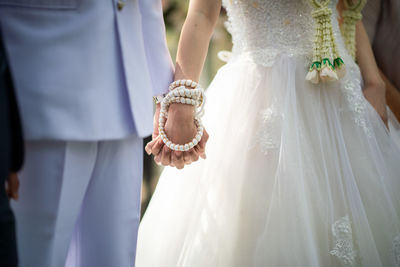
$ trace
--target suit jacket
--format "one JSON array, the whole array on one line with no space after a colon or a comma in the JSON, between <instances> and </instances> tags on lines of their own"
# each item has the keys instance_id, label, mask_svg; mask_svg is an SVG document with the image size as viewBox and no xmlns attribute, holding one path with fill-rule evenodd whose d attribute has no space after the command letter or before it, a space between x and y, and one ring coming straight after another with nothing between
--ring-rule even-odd
<instances>
[{"instance_id":1,"label":"suit jacket","mask_svg":"<svg viewBox=\"0 0 400 267\"><path fill-rule=\"evenodd\" d=\"M28 140L45 139L76 140L90 141L122 138L136 132L139 136L146 136L152 132L152 96L166 92L173 75L173 67L166 43L161 4L161 0L125 0L125 6L120 9L117 0L0 0L0 19L12 70L14 74L17 94L21 109L25 136Z\"/></svg>"}]
</instances>

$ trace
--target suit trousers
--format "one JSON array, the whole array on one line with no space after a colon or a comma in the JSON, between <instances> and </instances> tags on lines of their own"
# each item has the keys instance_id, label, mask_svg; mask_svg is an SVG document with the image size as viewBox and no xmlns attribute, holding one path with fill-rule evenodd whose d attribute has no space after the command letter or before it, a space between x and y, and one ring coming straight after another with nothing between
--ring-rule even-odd
<instances>
[{"instance_id":1,"label":"suit trousers","mask_svg":"<svg viewBox=\"0 0 400 267\"><path fill-rule=\"evenodd\" d=\"M101 141L27 141L26 146L26 161L20 176L21 183L20 198L13 206L17 222L17 236L20 267L91 267L134 266L136 250L137 231L140 217L140 201L142 170L142 138L132 136L121 140Z\"/></svg>"}]
</instances>

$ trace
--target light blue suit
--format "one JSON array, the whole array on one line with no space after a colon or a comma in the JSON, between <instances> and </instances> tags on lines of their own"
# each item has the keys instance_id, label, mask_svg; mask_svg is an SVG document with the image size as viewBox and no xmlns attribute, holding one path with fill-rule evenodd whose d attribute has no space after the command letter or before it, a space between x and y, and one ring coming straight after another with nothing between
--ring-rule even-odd
<instances>
[{"instance_id":1,"label":"light blue suit","mask_svg":"<svg viewBox=\"0 0 400 267\"><path fill-rule=\"evenodd\" d=\"M167 48L160 0L126 0L123 9L118 8L117 0L0 0L0 22L13 73L27 141L25 166L21 174L20 200L13 205L17 220L18 245L21 267L58 267L71 266L94 267L125 267L134 266L137 232L140 214L140 192L142 169L142 137L152 132L152 96L166 92L173 75L172 62Z\"/></svg>"},{"instance_id":2,"label":"light blue suit","mask_svg":"<svg viewBox=\"0 0 400 267\"><path fill-rule=\"evenodd\" d=\"M28 139L92 140L115 139L125 137L136 131L139 136L146 136L152 132L152 96L165 92L172 78L172 66L166 43L161 11L161 0L127 0L124 8L119 11L114 0L0 0L0 18L16 84L19 101L21 106L25 134Z\"/></svg>"}]
</instances>

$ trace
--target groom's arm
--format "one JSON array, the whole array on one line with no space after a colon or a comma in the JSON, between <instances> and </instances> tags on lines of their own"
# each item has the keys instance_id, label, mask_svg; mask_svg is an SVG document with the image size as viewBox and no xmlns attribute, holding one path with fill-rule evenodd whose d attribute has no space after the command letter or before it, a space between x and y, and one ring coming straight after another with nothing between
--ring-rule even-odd
<instances>
[{"instance_id":1,"label":"groom's arm","mask_svg":"<svg viewBox=\"0 0 400 267\"><path fill-rule=\"evenodd\" d=\"M161 0L139 0L140 11L142 18L142 29L144 42L149 69L152 81L153 96L160 95L167 92L169 84L172 82L173 76L173 65L167 45L165 28L163 16Z\"/></svg>"}]
</instances>

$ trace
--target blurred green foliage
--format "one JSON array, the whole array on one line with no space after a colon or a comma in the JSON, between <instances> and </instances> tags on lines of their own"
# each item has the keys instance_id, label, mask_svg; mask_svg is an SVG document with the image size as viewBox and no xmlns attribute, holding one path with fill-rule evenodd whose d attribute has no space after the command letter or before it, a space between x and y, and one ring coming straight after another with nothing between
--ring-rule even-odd
<instances>
[{"instance_id":1,"label":"blurred green foliage","mask_svg":"<svg viewBox=\"0 0 400 267\"><path fill-rule=\"evenodd\" d=\"M232 45L230 36L224 28L224 23L226 20L226 14L224 10L221 10L221 14L210 43L208 54L202 74L200 82L205 86L208 86L210 82L215 75L217 71L224 63L218 59L217 55L220 50L231 50ZM166 24L168 45L173 59L175 58L177 48L181 29L185 20L189 2L189 0L163 0L164 19Z\"/></svg>"}]
</instances>

